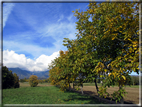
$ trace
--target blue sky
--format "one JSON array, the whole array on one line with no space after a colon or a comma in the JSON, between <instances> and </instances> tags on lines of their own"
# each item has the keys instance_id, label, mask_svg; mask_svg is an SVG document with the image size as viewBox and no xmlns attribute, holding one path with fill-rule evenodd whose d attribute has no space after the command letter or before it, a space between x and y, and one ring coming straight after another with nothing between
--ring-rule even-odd
<instances>
[{"instance_id":1,"label":"blue sky","mask_svg":"<svg viewBox=\"0 0 142 107\"><path fill-rule=\"evenodd\" d=\"M67 48L62 45L63 43L63 38L75 39L77 31L75 22L77 21L76 17L74 17L72 11L74 11L78 9L85 11L88 7L88 3L4 3L3 6L3 62L5 66L10 67L17 67L28 70L33 71L43 71L47 70L48 66L50 63L54 58L59 56L59 51L62 50L67 50Z\"/></svg>"},{"instance_id":2,"label":"blue sky","mask_svg":"<svg viewBox=\"0 0 142 107\"><path fill-rule=\"evenodd\" d=\"M75 16L74 18L72 10L73 12L77 9L86 10L87 8L88 3L4 3L3 6L3 63L8 67L18 67L32 71L34 70L37 71L42 71L47 70L48 66L48 65L54 58L59 56L59 51L62 50L67 50L67 48L62 45L63 43L63 38L67 38L74 39L76 38L75 34L77 31L75 22L77 21Z\"/></svg>"}]
</instances>

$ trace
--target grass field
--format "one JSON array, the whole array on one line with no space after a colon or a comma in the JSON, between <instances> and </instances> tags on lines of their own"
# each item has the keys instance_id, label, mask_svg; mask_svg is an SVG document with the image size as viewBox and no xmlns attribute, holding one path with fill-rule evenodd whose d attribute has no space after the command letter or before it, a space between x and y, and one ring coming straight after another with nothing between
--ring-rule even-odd
<instances>
[{"instance_id":1,"label":"grass field","mask_svg":"<svg viewBox=\"0 0 142 107\"><path fill-rule=\"evenodd\" d=\"M84 83L83 89L84 93L87 93L88 95L84 96L83 96L79 93L72 92L66 91L68 92L63 92L59 91L59 88L54 86L50 85L50 83L46 83L38 84L38 86L36 87L30 87L29 83L27 82L23 83L20 83L20 88L14 89L4 89L3 92L3 96L2 94L3 100L3 104L105 104L105 102L101 102L94 98L93 96L97 95L96 90L94 84L95 83ZM139 90L138 86L134 86L132 87L126 86L126 90L128 93L124 99L126 101L131 102L135 104L137 104L139 101ZM111 93L114 91L118 90L118 87L115 86L108 89L108 92ZM97 85L100 86L101 84ZM72 84L71 85L72 87Z\"/></svg>"},{"instance_id":2,"label":"grass field","mask_svg":"<svg viewBox=\"0 0 142 107\"><path fill-rule=\"evenodd\" d=\"M3 96L2 94L3 100L3 104L104 104L104 102L100 102L96 99L90 96L83 96L79 93L69 92L63 92L59 91L59 88L54 86L47 86L43 87L45 84L40 84L36 87L29 87L27 83L20 83L21 87L22 88L12 89L4 89L3 92ZM46 84L47 85L49 85L50 84Z\"/></svg>"}]
</instances>

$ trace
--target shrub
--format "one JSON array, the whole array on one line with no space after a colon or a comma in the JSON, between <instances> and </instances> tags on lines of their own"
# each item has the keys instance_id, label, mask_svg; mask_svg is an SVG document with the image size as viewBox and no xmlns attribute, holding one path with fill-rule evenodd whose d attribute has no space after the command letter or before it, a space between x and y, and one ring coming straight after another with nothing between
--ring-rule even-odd
<instances>
[{"instance_id":1,"label":"shrub","mask_svg":"<svg viewBox=\"0 0 142 107\"><path fill-rule=\"evenodd\" d=\"M16 73L12 74L14 75L14 88L19 88L20 86L19 82L19 78Z\"/></svg>"},{"instance_id":2,"label":"shrub","mask_svg":"<svg viewBox=\"0 0 142 107\"><path fill-rule=\"evenodd\" d=\"M36 87L38 84L38 77L35 75L31 75L29 78L29 83L31 87Z\"/></svg>"}]
</instances>

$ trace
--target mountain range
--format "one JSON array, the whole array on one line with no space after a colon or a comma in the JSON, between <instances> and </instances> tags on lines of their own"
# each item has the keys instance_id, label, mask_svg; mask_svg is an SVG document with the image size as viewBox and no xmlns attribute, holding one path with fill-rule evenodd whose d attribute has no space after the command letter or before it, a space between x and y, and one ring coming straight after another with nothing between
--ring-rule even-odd
<instances>
[{"instance_id":1,"label":"mountain range","mask_svg":"<svg viewBox=\"0 0 142 107\"><path fill-rule=\"evenodd\" d=\"M31 75L35 75L39 78L37 79L45 79L49 77L48 74L49 74L49 70L45 71L38 71L30 72L32 71L23 70L19 68L7 68L12 71L13 75L15 73L18 75L19 79L29 78Z\"/></svg>"},{"instance_id":2,"label":"mountain range","mask_svg":"<svg viewBox=\"0 0 142 107\"><path fill-rule=\"evenodd\" d=\"M32 72L27 70L23 70L19 68L7 68L13 72L11 73L16 73L18 75L19 79L29 78L31 75L35 75L39 78L37 79L46 79L50 76L48 76L49 74L49 70L45 71L36 71ZM130 75L133 76L140 76L138 75Z\"/></svg>"}]
</instances>

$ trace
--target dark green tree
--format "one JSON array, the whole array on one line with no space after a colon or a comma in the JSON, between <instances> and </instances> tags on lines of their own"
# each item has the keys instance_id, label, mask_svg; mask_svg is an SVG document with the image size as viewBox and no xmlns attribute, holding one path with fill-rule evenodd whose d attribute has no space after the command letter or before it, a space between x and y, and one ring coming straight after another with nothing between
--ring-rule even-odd
<instances>
[{"instance_id":1,"label":"dark green tree","mask_svg":"<svg viewBox=\"0 0 142 107\"><path fill-rule=\"evenodd\" d=\"M11 70L10 72L6 66L3 66L2 69L2 89L13 88L14 88L14 77Z\"/></svg>"}]
</instances>

